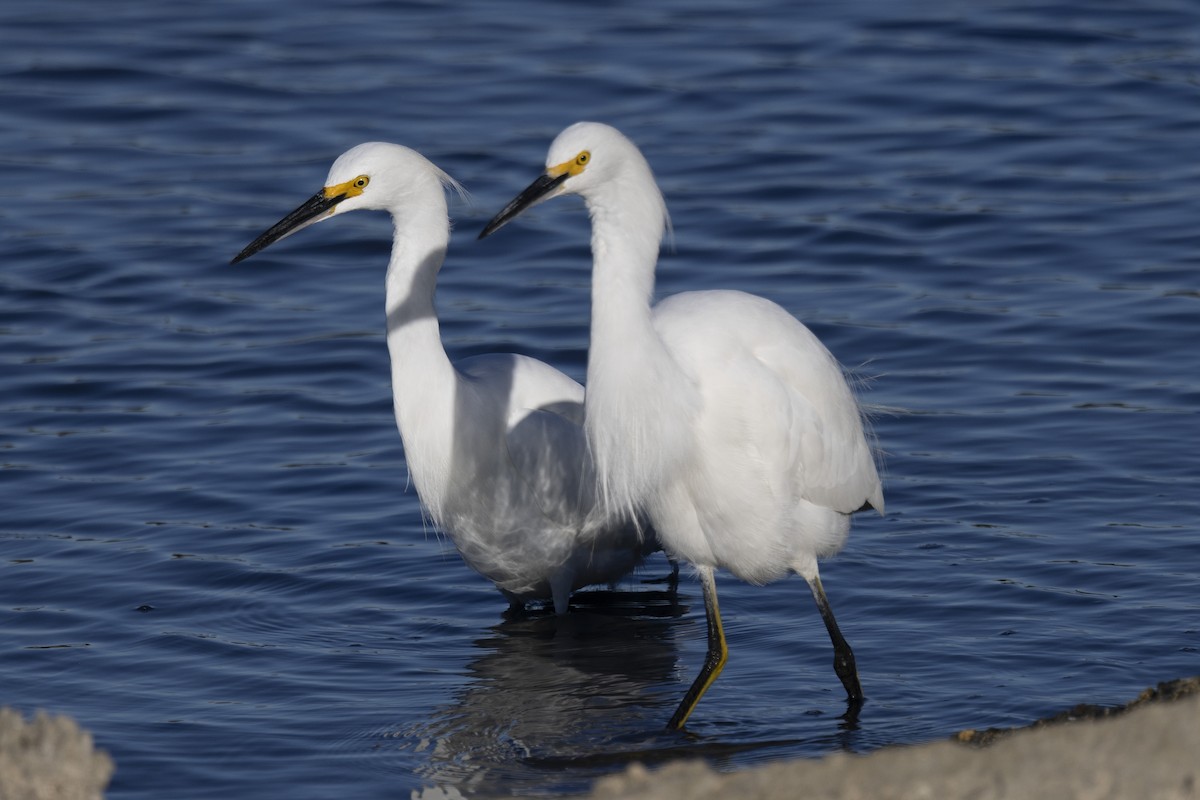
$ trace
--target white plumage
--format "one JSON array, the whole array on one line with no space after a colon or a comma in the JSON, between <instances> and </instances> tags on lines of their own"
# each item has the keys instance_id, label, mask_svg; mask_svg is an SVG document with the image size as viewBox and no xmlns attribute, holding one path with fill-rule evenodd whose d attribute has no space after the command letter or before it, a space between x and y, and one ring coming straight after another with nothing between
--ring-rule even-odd
<instances>
[{"instance_id":1,"label":"white plumage","mask_svg":"<svg viewBox=\"0 0 1200 800\"><path fill-rule=\"evenodd\" d=\"M703 583L709 627L709 650L704 668L669 723L680 728L724 664L727 652L716 601L714 570L719 568L758 585L797 572L809 583L835 647L835 668L855 709L863 698L852 653L839 631L820 583L816 559L837 553L846 541L851 514L867 505L883 511L882 489L857 404L837 362L812 333L778 305L760 297L733 291L687 292L651 305L657 254L667 221L665 206L647 161L632 143L612 127L580 122L564 130L550 146L545 173L493 219L480 235L488 235L537 201L564 194L582 195L592 220L593 284L585 427L607 501L619 509L644 508L668 553L695 566Z\"/></svg>"},{"instance_id":2,"label":"white plumage","mask_svg":"<svg viewBox=\"0 0 1200 800\"><path fill-rule=\"evenodd\" d=\"M394 144L367 143L352 148L336 160L321 191L250 244L234 259L235 263L309 224L358 208L389 211L395 226L392 251L386 274L387 343L391 360L394 410L412 480L433 521L447 533L469 565L492 581L515 606L529 599L552 598L556 612L565 613L571 590L594 583L611 583L626 574L656 543L642 539L623 511L605 512L597 502L594 473L582 428L584 391L578 383L542 362L519 355L483 355L452 364L441 343L434 303L435 282L450 239L445 187L461 190L451 178L415 151Z\"/></svg>"}]
</instances>

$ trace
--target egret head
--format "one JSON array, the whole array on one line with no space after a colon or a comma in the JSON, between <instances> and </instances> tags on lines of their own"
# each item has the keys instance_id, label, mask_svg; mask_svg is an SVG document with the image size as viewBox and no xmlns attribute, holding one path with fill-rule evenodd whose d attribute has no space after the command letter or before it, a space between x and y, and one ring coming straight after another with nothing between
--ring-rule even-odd
<instances>
[{"instance_id":1,"label":"egret head","mask_svg":"<svg viewBox=\"0 0 1200 800\"><path fill-rule=\"evenodd\" d=\"M310 225L338 214L359 209L380 209L392 211L394 216L407 199L432 189L441 197L443 185L463 192L455 181L418 153L400 145L377 142L370 142L355 146L341 155L333 164L322 189L244 248L231 262L235 264L276 242Z\"/></svg>"},{"instance_id":2,"label":"egret head","mask_svg":"<svg viewBox=\"0 0 1200 800\"><path fill-rule=\"evenodd\" d=\"M615 128L605 124L593 122L578 122L563 130L552 143L547 155L545 171L488 223L479 235L481 239L493 233L528 208L545 200L565 194L578 194L588 199L597 188L611 182L630 170L636 170L639 178L646 177L653 191L657 194L648 164L636 146Z\"/></svg>"}]
</instances>

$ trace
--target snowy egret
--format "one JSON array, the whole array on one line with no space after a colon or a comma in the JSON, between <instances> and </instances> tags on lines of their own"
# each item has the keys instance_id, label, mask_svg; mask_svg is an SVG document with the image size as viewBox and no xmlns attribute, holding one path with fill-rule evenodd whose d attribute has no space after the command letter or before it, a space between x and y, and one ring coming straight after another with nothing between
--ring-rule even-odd
<instances>
[{"instance_id":1,"label":"snowy egret","mask_svg":"<svg viewBox=\"0 0 1200 800\"><path fill-rule=\"evenodd\" d=\"M835 359L811 332L776 303L735 290L679 293L651 307L658 250L667 222L666 207L647 161L633 143L610 126L584 122L566 128L550 146L544 173L506 207L479 234L483 239L536 202L569 193L583 197L592 221L592 307L584 425L595 462L603 499L616 508L643 507L668 554L692 564L699 574L706 608L708 648L704 665L668 724L680 729L724 666L728 653L717 602L714 572L719 567L752 584L765 584L795 571L807 581L834 646L834 666L855 712L863 698L853 654L838 627L819 578L817 559L835 554L846 542L851 514L868 506L883 512L882 488L857 403Z\"/></svg>"},{"instance_id":2,"label":"snowy egret","mask_svg":"<svg viewBox=\"0 0 1200 800\"><path fill-rule=\"evenodd\" d=\"M608 514L596 500L595 474L582 428L584 390L579 384L541 361L515 354L489 354L451 363L441 342L434 306L435 282L450 239L445 188L461 189L455 181L417 152L391 143L362 143L335 160L323 189L248 245L230 263L236 263L312 223L360 208L390 212L394 226L393 245L386 276L386 319L395 415L412 481L432 520L451 537L467 564L494 582L515 608L528 599L552 598L556 613L567 612L570 591L592 583L613 583L633 568L644 553L656 546L622 511Z\"/></svg>"}]
</instances>

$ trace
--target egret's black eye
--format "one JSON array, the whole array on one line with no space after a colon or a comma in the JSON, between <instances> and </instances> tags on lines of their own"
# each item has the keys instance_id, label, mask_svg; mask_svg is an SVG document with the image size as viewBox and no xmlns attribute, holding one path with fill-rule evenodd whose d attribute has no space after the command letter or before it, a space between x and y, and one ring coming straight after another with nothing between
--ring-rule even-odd
<instances>
[{"instance_id":1,"label":"egret's black eye","mask_svg":"<svg viewBox=\"0 0 1200 800\"><path fill-rule=\"evenodd\" d=\"M583 151L576 156L575 163L576 165L581 167L586 165L590 159L590 153L587 151Z\"/></svg>"},{"instance_id":2,"label":"egret's black eye","mask_svg":"<svg viewBox=\"0 0 1200 800\"><path fill-rule=\"evenodd\" d=\"M353 187L361 189L364 188L368 185L370 178L366 175L361 175L355 179L353 183Z\"/></svg>"}]
</instances>

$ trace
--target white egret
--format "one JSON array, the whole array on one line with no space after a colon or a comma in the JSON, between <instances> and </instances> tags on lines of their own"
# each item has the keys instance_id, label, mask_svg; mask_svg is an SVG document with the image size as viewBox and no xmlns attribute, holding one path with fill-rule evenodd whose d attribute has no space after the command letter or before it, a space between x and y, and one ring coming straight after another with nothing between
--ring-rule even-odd
<instances>
[{"instance_id":1,"label":"white egret","mask_svg":"<svg viewBox=\"0 0 1200 800\"><path fill-rule=\"evenodd\" d=\"M863 696L852 651L839 630L819 578L817 559L837 553L847 539L851 514L868 506L883 512L882 488L855 398L834 358L811 332L776 303L735 290L679 293L651 307L657 256L667 221L665 205L648 163L634 144L610 126L584 122L568 127L551 143L544 174L501 211L479 234L484 238L536 202L568 193L583 197L591 218L593 263L590 341L584 423L604 499L617 508L644 508L668 554L695 566L702 584L708 627L708 648L704 665L668 724L680 728L723 668L728 652L718 607L714 573L718 567L754 584L764 584L796 571L808 582L834 646L834 668L847 692L852 713L857 711Z\"/></svg>"},{"instance_id":2,"label":"white egret","mask_svg":"<svg viewBox=\"0 0 1200 800\"><path fill-rule=\"evenodd\" d=\"M529 599L552 598L556 613L567 612L570 591L592 583L612 583L631 570L654 545L652 537L643 538L624 512L607 513L596 501L595 476L582 427L584 389L576 382L539 360L515 354L489 354L451 363L441 342L434 306L435 282L450 239L445 188L461 189L456 182L416 151L391 143L362 143L335 160L323 189L239 252L232 264L311 224L357 208L390 212L394 225L393 246L386 274L386 321L395 414L410 474L419 496L434 522L449 535L468 564L495 584L515 608Z\"/></svg>"}]
</instances>

